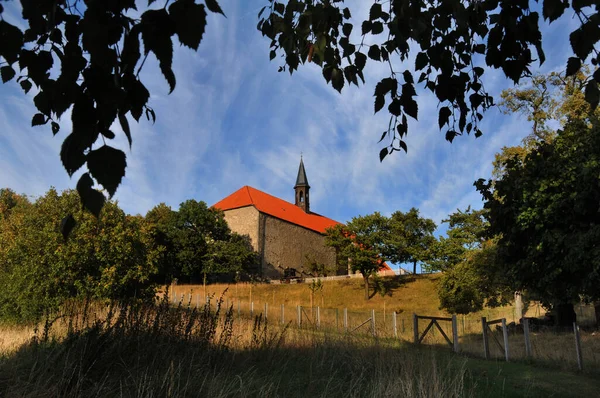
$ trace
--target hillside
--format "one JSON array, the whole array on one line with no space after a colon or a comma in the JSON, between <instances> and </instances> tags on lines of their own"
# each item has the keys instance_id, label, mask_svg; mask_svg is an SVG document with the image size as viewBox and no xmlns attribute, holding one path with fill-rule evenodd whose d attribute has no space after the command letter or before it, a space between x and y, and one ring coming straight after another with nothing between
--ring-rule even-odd
<instances>
[{"instance_id":1,"label":"hillside","mask_svg":"<svg viewBox=\"0 0 600 398\"><path fill-rule=\"evenodd\" d=\"M395 311L404 317L408 317L413 313L424 315L441 316L449 314L439 309L439 301L436 290L436 284L441 275L408 275L398 278L382 278L387 291L385 297L376 292L369 301L365 301L362 279L358 278L339 281L324 281L322 292L314 293L314 305L323 308L346 308L350 311L368 311L374 309L378 312L384 310L389 313ZM307 307L311 307L311 291L308 284L245 284L224 284L206 285L206 294L220 296L226 289L225 298L231 303L240 300L244 308L252 300L256 308L263 308L264 303L274 306L278 306L283 303L287 307L294 307L300 305ZM505 317L511 322L514 317L513 306L494 309L486 309L480 313L468 315L474 320L482 316L493 317ZM204 295L204 289L202 285L180 285L172 287L179 298L183 294L192 294L194 302ZM534 317L544 310L534 306L529 313Z\"/></svg>"}]
</instances>

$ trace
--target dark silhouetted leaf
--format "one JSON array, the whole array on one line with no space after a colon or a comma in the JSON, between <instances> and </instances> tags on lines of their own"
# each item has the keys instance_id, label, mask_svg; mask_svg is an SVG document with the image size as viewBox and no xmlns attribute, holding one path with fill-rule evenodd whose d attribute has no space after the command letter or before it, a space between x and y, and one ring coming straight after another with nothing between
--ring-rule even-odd
<instances>
[{"instance_id":1,"label":"dark silhouetted leaf","mask_svg":"<svg viewBox=\"0 0 600 398\"><path fill-rule=\"evenodd\" d=\"M381 163L387 155L388 155L389 151L387 147L381 150L379 155L380 161Z\"/></svg>"},{"instance_id":2,"label":"dark silhouetted leaf","mask_svg":"<svg viewBox=\"0 0 600 398\"><path fill-rule=\"evenodd\" d=\"M0 75L3 82L4 84L12 79L13 79L16 73L14 69L10 66L4 66L0 68Z\"/></svg>"},{"instance_id":3,"label":"dark silhouetted leaf","mask_svg":"<svg viewBox=\"0 0 600 398\"><path fill-rule=\"evenodd\" d=\"M121 113L119 113L118 118L121 126L128 140L128 142L131 149L132 141L132 140L130 128L128 121L125 114Z\"/></svg>"},{"instance_id":4,"label":"dark silhouetted leaf","mask_svg":"<svg viewBox=\"0 0 600 398\"><path fill-rule=\"evenodd\" d=\"M59 124L55 122L51 122L51 126L53 134L54 135L55 135L59 132L60 128L60 126Z\"/></svg>"},{"instance_id":5,"label":"dark silhouetted leaf","mask_svg":"<svg viewBox=\"0 0 600 398\"><path fill-rule=\"evenodd\" d=\"M590 79L586 85L585 90L585 97L586 101L590 104L592 110L595 110L599 103L600 97L600 92L598 86L598 84L595 79Z\"/></svg>"},{"instance_id":6,"label":"dark silhouetted leaf","mask_svg":"<svg viewBox=\"0 0 600 398\"><path fill-rule=\"evenodd\" d=\"M352 31L353 27L353 25L349 23L345 23L342 28L343 34L347 37L349 37Z\"/></svg>"},{"instance_id":7,"label":"dark silhouetted leaf","mask_svg":"<svg viewBox=\"0 0 600 398\"><path fill-rule=\"evenodd\" d=\"M34 115L32 119L32 126L35 126L42 125L46 124L47 120L45 115L40 113L38 113Z\"/></svg>"},{"instance_id":8,"label":"dark silhouetted leaf","mask_svg":"<svg viewBox=\"0 0 600 398\"><path fill-rule=\"evenodd\" d=\"M384 131L382 134L382 135L379 141L377 142L379 143L385 138L388 133L388 131Z\"/></svg>"},{"instance_id":9,"label":"dark silhouetted leaf","mask_svg":"<svg viewBox=\"0 0 600 398\"><path fill-rule=\"evenodd\" d=\"M369 49L368 54L369 58L374 59L372 60L380 61L380 50L378 46L376 45L371 45Z\"/></svg>"},{"instance_id":10,"label":"dark silhouetted leaf","mask_svg":"<svg viewBox=\"0 0 600 398\"><path fill-rule=\"evenodd\" d=\"M567 64L566 75L567 77L570 76L574 75L580 70L581 66L581 61L579 58L575 57L570 57L568 60Z\"/></svg>"},{"instance_id":11,"label":"dark silhouetted leaf","mask_svg":"<svg viewBox=\"0 0 600 398\"><path fill-rule=\"evenodd\" d=\"M448 142L452 143L454 138L455 138L457 134L456 132L452 130L448 130L445 137Z\"/></svg>"},{"instance_id":12,"label":"dark silhouetted leaf","mask_svg":"<svg viewBox=\"0 0 600 398\"><path fill-rule=\"evenodd\" d=\"M407 97L402 97L402 104L404 112L409 116L410 116L416 120L418 120L418 107L417 103L414 99Z\"/></svg>"},{"instance_id":13,"label":"dark silhouetted leaf","mask_svg":"<svg viewBox=\"0 0 600 398\"><path fill-rule=\"evenodd\" d=\"M83 207L92 213L94 216L99 217L101 210L104 205L106 199L102 193L92 188L94 183L92 179L88 173L84 173L80 178L77 184L77 190L80 196Z\"/></svg>"},{"instance_id":14,"label":"dark silhouetted leaf","mask_svg":"<svg viewBox=\"0 0 600 398\"><path fill-rule=\"evenodd\" d=\"M85 145L83 144L81 136L74 133L71 133L63 142L60 155L62 163L70 177L80 168L85 164L86 158L84 153Z\"/></svg>"},{"instance_id":15,"label":"dark silhouetted leaf","mask_svg":"<svg viewBox=\"0 0 600 398\"><path fill-rule=\"evenodd\" d=\"M403 76L406 83L413 84L414 82L414 80L412 74L411 75L410 71L406 70L407 71L403 72Z\"/></svg>"},{"instance_id":16,"label":"dark silhouetted leaf","mask_svg":"<svg viewBox=\"0 0 600 398\"><path fill-rule=\"evenodd\" d=\"M407 144L402 140L400 140L399 143L400 147L405 151L406 154L407 152Z\"/></svg>"},{"instance_id":17,"label":"dark silhouetted leaf","mask_svg":"<svg viewBox=\"0 0 600 398\"><path fill-rule=\"evenodd\" d=\"M385 103L385 99L383 95L377 95L375 96L374 107L374 113L376 113L383 108L383 107Z\"/></svg>"},{"instance_id":18,"label":"dark silhouetted leaf","mask_svg":"<svg viewBox=\"0 0 600 398\"><path fill-rule=\"evenodd\" d=\"M452 112L448 107L443 107L439 109L439 114L438 121L439 127L441 130L444 125L449 123L449 117L451 116Z\"/></svg>"},{"instance_id":19,"label":"dark silhouetted leaf","mask_svg":"<svg viewBox=\"0 0 600 398\"><path fill-rule=\"evenodd\" d=\"M20 82L21 88L25 91L23 92L27 93L30 91L32 87L32 83L28 80L23 80Z\"/></svg>"},{"instance_id":20,"label":"dark silhouetted leaf","mask_svg":"<svg viewBox=\"0 0 600 398\"><path fill-rule=\"evenodd\" d=\"M544 20L548 20L552 22L557 19L563 14L565 9L568 7L568 3L563 2L563 0L544 0L543 7L543 11L542 9Z\"/></svg>"},{"instance_id":21,"label":"dark silhouetted leaf","mask_svg":"<svg viewBox=\"0 0 600 398\"><path fill-rule=\"evenodd\" d=\"M219 13L225 16L224 12L223 11L217 1L218 0L205 0L206 5L209 10L214 13Z\"/></svg>"},{"instance_id":22,"label":"dark silhouetted leaf","mask_svg":"<svg viewBox=\"0 0 600 398\"><path fill-rule=\"evenodd\" d=\"M169 7L169 12L175 23L175 31L181 43L182 44L191 48L197 50L205 30L207 15L203 5L194 3L194 0L178 0ZM206 3L210 11L223 13L216 1L211 1L207 0ZM214 9L210 9L209 3L217 7Z\"/></svg>"},{"instance_id":23,"label":"dark silhouetted leaf","mask_svg":"<svg viewBox=\"0 0 600 398\"><path fill-rule=\"evenodd\" d=\"M383 32L383 25L382 23L377 21L378 22L373 22L371 28L371 33L375 35L379 34Z\"/></svg>"},{"instance_id":24,"label":"dark silhouetted leaf","mask_svg":"<svg viewBox=\"0 0 600 398\"><path fill-rule=\"evenodd\" d=\"M380 18L382 15L382 7L380 3L374 3L371 7L369 13L369 21L373 21Z\"/></svg>"},{"instance_id":25,"label":"dark silhouetted leaf","mask_svg":"<svg viewBox=\"0 0 600 398\"><path fill-rule=\"evenodd\" d=\"M4 57L8 64L12 64L17 61L24 41L23 34L21 30L3 20L0 20L0 56Z\"/></svg>"},{"instance_id":26,"label":"dark silhouetted leaf","mask_svg":"<svg viewBox=\"0 0 600 398\"><path fill-rule=\"evenodd\" d=\"M113 196L122 179L125 174L126 164L126 155L120 150L105 145L96 150L90 151L87 157L87 165L90 173L93 178L106 189L110 197Z\"/></svg>"},{"instance_id":27,"label":"dark silhouetted leaf","mask_svg":"<svg viewBox=\"0 0 600 398\"><path fill-rule=\"evenodd\" d=\"M331 83L334 89L341 93L341 91L344 85L344 77L343 73L340 69L334 68L333 70L332 68L331 79Z\"/></svg>"},{"instance_id":28,"label":"dark silhouetted leaf","mask_svg":"<svg viewBox=\"0 0 600 398\"><path fill-rule=\"evenodd\" d=\"M76 222L72 214L69 214L69 215L65 217L61 220L60 227L61 234L62 234L64 239L67 239L76 224Z\"/></svg>"},{"instance_id":29,"label":"dark silhouetted leaf","mask_svg":"<svg viewBox=\"0 0 600 398\"><path fill-rule=\"evenodd\" d=\"M175 26L165 9L161 10L149 10L142 14L142 20L141 25L142 33L142 37L146 54L151 51L155 54L159 62L159 66L162 73L168 83L170 88L170 93L174 90L176 82L172 67L173 46L171 36L175 31Z\"/></svg>"},{"instance_id":30,"label":"dark silhouetted leaf","mask_svg":"<svg viewBox=\"0 0 600 398\"><path fill-rule=\"evenodd\" d=\"M365 65L366 65L367 57L365 54L358 52L356 53L355 54L355 66L360 70L364 69Z\"/></svg>"},{"instance_id":31,"label":"dark silhouetted leaf","mask_svg":"<svg viewBox=\"0 0 600 398\"><path fill-rule=\"evenodd\" d=\"M417 54L415 62L415 70L420 70L424 69L427 65L429 61L429 58L425 52L421 52Z\"/></svg>"}]
</instances>

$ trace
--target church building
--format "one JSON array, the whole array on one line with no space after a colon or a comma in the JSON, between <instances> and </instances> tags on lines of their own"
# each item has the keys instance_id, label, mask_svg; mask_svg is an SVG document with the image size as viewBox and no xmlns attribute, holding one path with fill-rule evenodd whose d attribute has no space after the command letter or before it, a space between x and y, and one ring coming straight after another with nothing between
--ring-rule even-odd
<instances>
[{"instance_id":1,"label":"church building","mask_svg":"<svg viewBox=\"0 0 600 398\"><path fill-rule=\"evenodd\" d=\"M340 223L311 211L310 202L310 189L303 161L301 158L294 190L296 195L293 204L249 186L245 186L215 204L214 207L224 211L225 218L231 230L237 233L249 236L254 250L260 254L261 276L273 279L280 278L286 269L295 269L306 276L311 264L315 263L325 265L326 269L331 270L330 275L341 275L349 273L347 267L337 267L335 249L325 246L325 229Z\"/></svg>"}]
</instances>

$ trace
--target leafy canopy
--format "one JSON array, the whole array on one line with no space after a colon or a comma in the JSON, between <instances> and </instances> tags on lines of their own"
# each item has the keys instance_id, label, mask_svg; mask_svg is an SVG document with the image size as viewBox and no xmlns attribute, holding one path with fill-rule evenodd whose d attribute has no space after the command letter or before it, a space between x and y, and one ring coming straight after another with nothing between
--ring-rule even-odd
<instances>
[{"instance_id":1,"label":"leafy canopy","mask_svg":"<svg viewBox=\"0 0 600 398\"><path fill-rule=\"evenodd\" d=\"M125 174L126 156L123 151L105 143L115 138L114 126L118 123L132 146L130 118L138 122L144 113L148 120L155 121L156 114L149 104L150 93L138 76L151 52L155 57L172 93L176 85L176 78L172 69L173 43L176 36L181 45L197 50L204 34L207 21L206 8L215 13L224 14L216 0L206 0L204 5L191 0L179 0L160 2L161 8L151 8L156 0L148 0L148 9L137 18L136 0L61 0L57 1L21 0L22 16L28 26L24 31L4 19L4 8L0 4L0 75L4 83L15 79L26 93L33 89L35 93L33 101L38 111L32 118L32 126L49 124L54 135L59 134L61 117L71 108L72 131L64 138L60 154L62 164L70 176L86 165L87 170L76 185L84 207L98 217L106 200L105 196L93 187L96 182L112 197ZM62 222L63 231L66 235L75 224L70 216Z\"/></svg>"},{"instance_id":2,"label":"leafy canopy","mask_svg":"<svg viewBox=\"0 0 600 398\"><path fill-rule=\"evenodd\" d=\"M596 66L598 62L597 43L600 39L600 16L598 3L591 0L543 0L541 17L534 5L539 1L519 0L447 0L443 1L409 0L371 1L369 12L362 22L354 18L355 6L345 7L343 0L290 0L286 3L269 0L269 4L260 11L258 29L271 40L271 59L281 56L283 62L278 70L293 73L302 64L311 62L319 66L327 83L341 93L345 85L365 83L364 69L368 62L384 63L391 73L377 83L374 93L374 113L381 111L386 104L390 117L388 127L381 135L380 142L388 137L388 144L379 152L381 160L394 151L407 150L408 117L418 119L417 85L422 85L439 99L438 123L447 140L452 142L456 136L473 132L477 138L481 135L480 123L486 110L495 104L483 85L485 70L501 69L515 84L530 73L535 60L541 65L545 60L540 29L541 19L552 23L561 17L570 18L573 14L580 24L569 36L573 56L569 57L566 68L567 76L574 75L588 58ZM600 80L600 72L597 68L585 89L586 100L595 108L600 100L600 92L597 85ZM407 61L414 66L405 70Z\"/></svg>"}]
</instances>

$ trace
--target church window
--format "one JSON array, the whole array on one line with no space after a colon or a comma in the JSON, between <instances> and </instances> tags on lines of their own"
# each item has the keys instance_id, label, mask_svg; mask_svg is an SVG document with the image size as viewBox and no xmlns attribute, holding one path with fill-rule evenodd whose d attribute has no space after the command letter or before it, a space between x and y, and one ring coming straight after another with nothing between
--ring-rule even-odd
<instances>
[{"instance_id":1,"label":"church window","mask_svg":"<svg viewBox=\"0 0 600 398\"><path fill-rule=\"evenodd\" d=\"M303 191L300 191L299 196L299 202L302 203L304 202L304 196Z\"/></svg>"}]
</instances>

